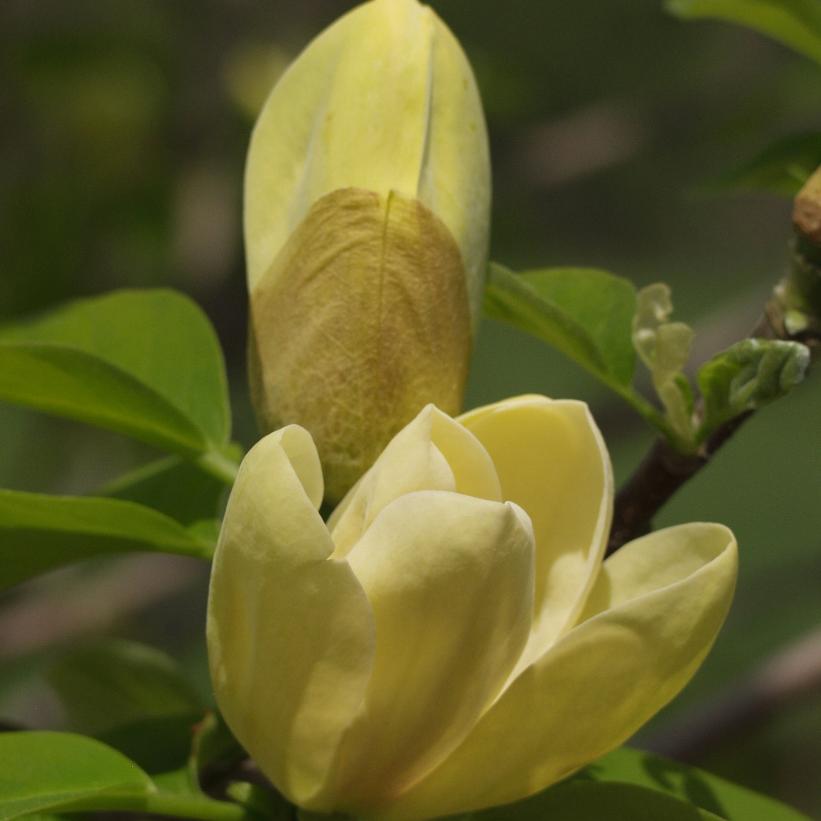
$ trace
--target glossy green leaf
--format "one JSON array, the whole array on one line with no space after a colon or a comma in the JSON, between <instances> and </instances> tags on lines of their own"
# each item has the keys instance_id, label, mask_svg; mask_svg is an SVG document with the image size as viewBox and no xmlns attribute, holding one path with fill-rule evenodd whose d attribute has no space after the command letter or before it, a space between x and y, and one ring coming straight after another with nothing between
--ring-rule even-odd
<instances>
[{"instance_id":1,"label":"glossy green leaf","mask_svg":"<svg viewBox=\"0 0 821 821\"><path fill-rule=\"evenodd\" d=\"M0 399L104 427L189 456L219 449L228 442L230 420L224 364L218 342L208 319L191 300L170 290L124 291L71 303L40 318L0 330Z\"/></svg>"},{"instance_id":2,"label":"glossy green leaf","mask_svg":"<svg viewBox=\"0 0 821 821\"><path fill-rule=\"evenodd\" d=\"M763 190L793 198L813 172L821 163L821 134L815 133L790 136L776 142L742 165L720 176L707 187L711 189L750 190Z\"/></svg>"},{"instance_id":3,"label":"glossy green leaf","mask_svg":"<svg viewBox=\"0 0 821 821\"><path fill-rule=\"evenodd\" d=\"M694 333L686 323L668 321L673 309L669 287L661 282L641 289L638 293L632 333L633 344L637 353L650 372L655 390L664 407L672 430L684 446L690 445L693 437L692 421L693 401L692 390L683 372L688 359Z\"/></svg>"},{"instance_id":4,"label":"glossy green leaf","mask_svg":"<svg viewBox=\"0 0 821 821\"><path fill-rule=\"evenodd\" d=\"M698 372L698 381L705 403L705 417L701 433L702 438L724 422L743 413L754 410L784 395L802 381L810 361L809 350L803 344L777 340L748 339L737 343L704 364Z\"/></svg>"},{"instance_id":5,"label":"glossy green leaf","mask_svg":"<svg viewBox=\"0 0 821 821\"><path fill-rule=\"evenodd\" d=\"M150 507L163 513L186 525L218 516L226 490L225 481L204 470L198 463L175 456L169 456L140 467L99 488L95 494L134 502Z\"/></svg>"},{"instance_id":6,"label":"glossy green leaf","mask_svg":"<svg viewBox=\"0 0 821 821\"><path fill-rule=\"evenodd\" d=\"M110 365L98 357L63 346L49 344L0 341L0 400L22 405L52 414L69 418L127 435L158 447L193 456L207 449L208 443L197 427L164 398L124 371Z\"/></svg>"},{"instance_id":7,"label":"glossy green leaf","mask_svg":"<svg viewBox=\"0 0 821 821\"><path fill-rule=\"evenodd\" d=\"M115 807L120 799L138 799L153 792L155 788L147 774L122 754L92 739L74 734L46 732L0 733L0 819L10 819L37 812Z\"/></svg>"},{"instance_id":8,"label":"glossy green leaf","mask_svg":"<svg viewBox=\"0 0 821 821\"><path fill-rule=\"evenodd\" d=\"M132 761L117 751L95 739L68 733L46 732L0 733L0 821L36 814L53 818L55 813L85 811L105 811L118 810L170 817L192 818L207 821L250 821L251 815L236 803L215 800L201 794L167 792Z\"/></svg>"},{"instance_id":9,"label":"glossy green leaf","mask_svg":"<svg viewBox=\"0 0 821 821\"><path fill-rule=\"evenodd\" d=\"M489 317L503 321L534 335L556 348L599 377L618 385L628 386L632 377L635 357L630 341L630 327L635 305L635 290L629 281L597 269L562 268L528 271L518 275L499 265L491 264L485 298L485 312Z\"/></svg>"},{"instance_id":10,"label":"glossy green leaf","mask_svg":"<svg viewBox=\"0 0 821 821\"><path fill-rule=\"evenodd\" d=\"M701 770L650 753L623 747L603 757L588 767L576 777L605 782L628 783L651 788L697 805L728 821L809 821L803 814L779 802Z\"/></svg>"},{"instance_id":11,"label":"glossy green leaf","mask_svg":"<svg viewBox=\"0 0 821 821\"><path fill-rule=\"evenodd\" d=\"M160 650L138 643L121 639L104 639L90 644L77 646L62 655L49 671L48 680L57 693L73 729L91 735L96 735L143 719L204 713L206 708L176 661Z\"/></svg>"},{"instance_id":12,"label":"glossy green leaf","mask_svg":"<svg viewBox=\"0 0 821 821\"><path fill-rule=\"evenodd\" d=\"M815 0L667 0L667 8L673 13L684 18L714 18L744 25L774 39L821 64L821 5Z\"/></svg>"},{"instance_id":13,"label":"glossy green leaf","mask_svg":"<svg viewBox=\"0 0 821 821\"><path fill-rule=\"evenodd\" d=\"M523 801L458 817L458 821L663 821L715 821L721 817L670 795L640 786L628 784L596 782L591 780L575 779L559 784Z\"/></svg>"},{"instance_id":14,"label":"glossy green leaf","mask_svg":"<svg viewBox=\"0 0 821 821\"><path fill-rule=\"evenodd\" d=\"M214 546L165 515L135 503L110 499L51 496L0 489L0 590L50 569L93 556L134 551L168 552L210 559Z\"/></svg>"}]
</instances>

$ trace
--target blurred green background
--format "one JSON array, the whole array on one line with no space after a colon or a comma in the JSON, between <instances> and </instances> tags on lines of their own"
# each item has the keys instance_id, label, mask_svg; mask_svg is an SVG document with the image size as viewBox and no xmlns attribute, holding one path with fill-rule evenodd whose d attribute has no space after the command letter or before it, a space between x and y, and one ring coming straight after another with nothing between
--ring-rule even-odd
<instances>
[{"instance_id":1,"label":"blurred green background","mask_svg":"<svg viewBox=\"0 0 821 821\"><path fill-rule=\"evenodd\" d=\"M678 317L697 326L694 366L749 331L786 260L790 202L764 194L715 194L708 182L784 134L821 129L818 67L755 34L728 25L680 22L666 16L658 0L620 0L583 4L546 0L444 0L432 3L461 40L475 68L488 115L494 162L493 257L515 268L570 264L608 268L643 285L663 279L672 285ZM270 84L310 37L353 4L334 0L72 0L4 0L0 7L0 261L0 323L66 300L122 287L171 286L192 295L213 319L226 352L235 407L235 437L247 444L256 436L246 394L244 367L246 313L240 207L244 153L254 116ZM775 652L821 626L821 382L817 371L792 396L761 412L665 510L658 524L695 520L722 520L735 530L741 546L741 579L731 618L707 664L684 694L643 732L640 741L674 751L679 723L733 688ZM81 637L110 633L160 644L186 660L206 690L202 630L207 569L181 559L134 557L120 562L91 562L22 586L0 598L0 718L36 726L58 726L62 717L41 676L56 652ZM479 338L468 398L470 406L527 390L587 400L606 434L619 480L629 474L651 438L630 409L559 355L516 332L486 321ZM86 492L149 457L149 451L117 437L0 405L0 486L52 492ZM706 766L821 816L821 695L816 682L796 699L698 755Z\"/></svg>"}]
</instances>

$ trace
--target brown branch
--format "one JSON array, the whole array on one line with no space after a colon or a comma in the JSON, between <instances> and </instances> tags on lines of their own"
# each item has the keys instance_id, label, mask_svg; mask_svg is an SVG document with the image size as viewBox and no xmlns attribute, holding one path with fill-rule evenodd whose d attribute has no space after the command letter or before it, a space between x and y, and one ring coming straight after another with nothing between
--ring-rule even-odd
<instances>
[{"instance_id":1,"label":"brown branch","mask_svg":"<svg viewBox=\"0 0 821 821\"><path fill-rule=\"evenodd\" d=\"M608 556L629 541L649 532L653 518L681 486L707 465L716 451L735 433L753 413L749 412L738 416L719 427L707 440L695 454L683 454L675 450L666 438L658 438L627 482L621 487L616 495L612 528L606 552Z\"/></svg>"},{"instance_id":2,"label":"brown branch","mask_svg":"<svg viewBox=\"0 0 821 821\"><path fill-rule=\"evenodd\" d=\"M775 713L803 699L821 692L821 628L816 628L813 632L794 642L767 661L748 678L731 687L711 702L695 709L678 720L668 729L646 741L646 748L682 761L693 762L700 760L706 752L745 736L760 726Z\"/></svg>"}]
</instances>

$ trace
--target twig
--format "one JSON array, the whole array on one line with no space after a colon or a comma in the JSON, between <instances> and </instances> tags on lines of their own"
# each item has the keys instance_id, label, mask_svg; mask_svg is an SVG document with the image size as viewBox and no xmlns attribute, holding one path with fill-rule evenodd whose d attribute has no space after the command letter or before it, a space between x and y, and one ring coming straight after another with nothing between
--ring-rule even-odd
<instances>
[{"instance_id":1,"label":"twig","mask_svg":"<svg viewBox=\"0 0 821 821\"><path fill-rule=\"evenodd\" d=\"M717 428L694 454L681 454L664 437L658 438L634 472L618 492L615 501L613 523L607 550L608 556L629 541L648 532L653 518L682 485L705 467L716 453L755 412L751 411L735 417ZM815 358L819 349L817 336L806 333L791 335L784 326L775 296L768 305L761 319L751 333L750 337L801 341L810 346Z\"/></svg>"},{"instance_id":2,"label":"twig","mask_svg":"<svg viewBox=\"0 0 821 821\"><path fill-rule=\"evenodd\" d=\"M760 667L747 679L730 688L713 701L697 708L664 732L647 740L645 744L648 748L681 761L693 762L702 758L704 753L749 733L782 708L791 706L802 698L821 692L821 627L794 642L778 653Z\"/></svg>"},{"instance_id":3,"label":"twig","mask_svg":"<svg viewBox=\"0 0 821 821\"><path fill-rule=\"evenodd\" d=\"M658 438L627 482L620 488L615 499L613 523L606 553L609 555L631 540L649 532L653 518L682 485L709 463L713 455L743 424L753 414L749 412L735 417L717 429L698 450L695 454L683 454L675 450L666 438Z\"/></svg>"},{"instance_id":4,"label":"twig","mask_svg":"<svg viewBox=\"0 0 821 821\"><path fill-rule=\"evenodd\" d=\"M657 439L632 475L620 489L616 497L611 535L606 551L608 556L629 541L648 532L654 517L680 487L708 464L714 455L754 413L749 411L730 420L715 430L696 453L681 454L663 437ZM797 341L808 345L815 360L821 350L821 335L817 323L791 330L789 318L789 304L795 297L796 283L817 297L821 275L821 265L818 261L821 248L821 194L821 168L796 198L794 222L797 237L791 260L791 272L776 288L751 336L757 338ZM810 310L817 320L820 310L813 304ZM814 208L807 204L808 198L815 202Z\"/></svg>"}]
</instances>

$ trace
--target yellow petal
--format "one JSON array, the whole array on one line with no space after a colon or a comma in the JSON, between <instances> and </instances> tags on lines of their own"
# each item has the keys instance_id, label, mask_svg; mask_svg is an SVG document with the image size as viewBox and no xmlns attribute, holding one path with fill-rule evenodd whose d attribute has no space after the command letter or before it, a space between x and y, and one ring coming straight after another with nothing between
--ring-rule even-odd
<instances>
[{"instance_id":1,"label":"yellow petal","mask_svg":"<svg viewBox=\"0 0 821 821\"><path fill-rule=\"evenodd\" d=\"M298 478L313 508L318 509L322 502L324 491L323 477L316 447L310 435L304 428L296 425L291 425L272 432L268 438L270 448L275 441L280 445ZM259 456L263 471L262 460L265 454Z\"/></svg>"},{"instance_id":2,"label":"yellow petal","mask_svg":"<svg viewBox=\"0 0 821 821\"><path fill-rule=\"evenodd\" d=\"M531 622L533 553L532 534L527 516L515 506L439 491L422 491L406 495L385 507L350 553L349 560L373 606L378 640L373 675L368 688L364 712L342 747L338 806L353 812L368 811L384 803L439 762L462 740L507 678L526 641Z\"/></svg>"},{"instance_id":3,"label":"yellow petal","mask_svg":"<svg viewBox=\"0 0 821 821\"><path fill-rule=\"evenodd\" d=\"M436 24L432 62L433 85L430 97L430 120L435 126L429 129L425 164L420 175L418 197L443 221L458 240L466 273L473 332L477 329L481 311L485 269L487 262L491 189L489 148L480 97L470 65L457 40L437 16L432 13Z\"/></svg>"},{"instance_id":4,"label":"yellow petal","mask_svg":"<svg viewBox=\"0 0 821 821\"><path fill-rule=\"evenodd\" d=\"M457 41L431 9L412 0L379 0L358 6L319 35L295 61L270 94L256 124L248 156L245 190L245 225L249 290L253 290L292 231L301 223L313 202L339 189L360 188L387 198L392 191L419 200L441 219L458 242L467 274L474 331L478 320L487 247L490 195L489 149L482 108L472 71Z\"/></svg>"},{"instance_id":5,"label":"yellow petal","mask_svg":"<svg viewBox=\"0 0 821 821\"><path fill-rule=\"evenodd\" d=\"M395 436L366 475L349 493L329 519L329 524L336 546L336 557L344 556L385 506L405 494L419 490L445 490L496 501L501 501L501 490L494 466L487 452L470 432L432 405L427 405L417 417Z\"/></svg>"},{"instance_id":6,"label":"yellow petal","mask_svg":"<svg viewBox=\"0 0 821 821\"><path fill-rule=\"evenodd\" d=\"M317 511L322 489L318 457L308 432L293 425L264 438L246 455L231 493L213 563L208 607L207 636L212 680L218 705L233 732L276 786L293 801L310 806L325 779L342 735L364 698L374 652L374 627L370 607L359 582L347 564L329 560L334 545Z\"/></svg>"},{"instance_id":7,"label":"yellow petal","mask_svg":"<svg viewBox=\"0 0 821 821\"><path fill-rule=\"evenodd\" d=\"M362 123L402 122L402 112L415 127L426 122L427 74L425 54L431 37L420 33L431 21L414 2L368 4L350 11L312 41L274 87L255 126L247 161L245 187L245 226L249 284L251 291L314 201L339 188L357 187L386 195L392 188L411 196L421 166L425 129L416 127L367 130ZM361 84L361 73L370 69L367 95L340 94L352 82ZM401 23L408 25L407 48L395 49L403 40ZM384 167L392 152L398 164L392 169ZM331 141L327 136L332 125L337 136ZM373 81L387 71L386 83ZM380 37L368 36L380 27ZM385 180L393 184L385 191Z\"/></svg>"},{"instance_id":8,"label":"yellow petal","mask_svg":"<svg viewBox=\"0 0 821 821\"><path fill-rule=\"evenodd\" d=\"M540 790L621 744L682 689L706 656L729 609L737 571L737 548L731 532L720 525L692 524L660 531L627 545L604 565L581 622L521 675L483 717L474 730L444 764L400 798L381 818L394 820L419 819L510 802Z\"/></svg>"},{"instance_id":9,"label":"yellow petal","mask_svg":"<svg viewBox=\"0 0 821 821\"><path fill-rule=\"evenodd\" d=\"M735 540L730 530L722 525L707 523L692 523L661 530L630 542L608 558L603 564L583 610L578 619L580 624L606 610L619 607L634 599L675 583L691 575L720 555L735 572Z\"/></svg>"},{"instance_id":10,"label":"yellow petal","mask_svg":"<svg viewBox=\"0 0 821 821\"><path fill-rule=\"evenodd\" d=\"M348 188L329 193L314 204L251 291L249 362L252 398L263 428L270 429L295 421L311 431L324 465L329 500L337 501L374 461L392 436L413 418L427 401L434 401L450 414L460 410L470 354L471 334L465 274L457 245L441 221L421 203L392 192L386 199L366 190Z\"/></svg>"},{"instance_id":11,"label":"yellow petal","mask_svg":"<svg viewBox=\"0 0 821 821\"><path fill-rule=\"evenodd\" d=\"M532 519L536 540L536 581L534 627L530 641L517 667L518 673L536 658L573 623L587 596L604 551L612 512L612 471L604 442L585 404L577 401L553 401L537 396L523 396L482 408L464 415L459 420L485 446L495 465L501 484L503 498L514 501L526 510Z\"/></svg>"}]
</instances>

